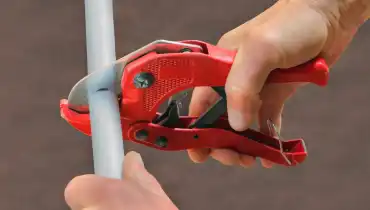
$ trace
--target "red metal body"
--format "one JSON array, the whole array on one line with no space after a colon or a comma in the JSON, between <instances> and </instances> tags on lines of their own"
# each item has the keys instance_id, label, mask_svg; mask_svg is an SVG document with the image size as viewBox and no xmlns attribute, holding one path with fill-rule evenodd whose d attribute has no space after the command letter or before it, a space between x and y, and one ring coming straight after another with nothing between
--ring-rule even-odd
<instances>
[{"instance_id":1,"label":"red metal body","mask_svg":"<svg viewBox=\"0 0 370 210\"><path fill-rule=\"evenodd\" d=\"M203 52L157 54L156 52L151 52L139 58L125 66L121 83L122 93L122 100L120 100L120 112L124 139L133 141L151 147L162 150L183 150L193 148L229 148L242 153L267 159L282 165L296 165L304 161L307 154L303 139L289 140L284 142L256 131L250 130L241 133L237 133L230 128L226 118L220 118L215 124L213 128L191 129L186 127L196 118L182 116L176 128L168 128L151 122L158 115L157 111L159 106L172 95L181 91L198 86L224 86L236 53L235 51L226 50L204 42L191 40L182 42L199 45L203 48ZM307 63L290 69L279 69L272 71L268 78L267 83L309 82L323 87L328 83L328 67L323 59L318 58ZM87 135L91 136L89 114L79 113L70 109L67 100L62 100L60 105L62 117L76 129ZM147 88L137 88L133 82L135 75L141 72L150 72L155 78L153 85ZM141 140L136 133L143 130L147 131L147 138ZM158 145L158 138L163 138L167 140L165 147ZM291 164L284 158L283 154L288 158ZM281 142L283 151L279 147Z\"/></svg>"}]
</instances>

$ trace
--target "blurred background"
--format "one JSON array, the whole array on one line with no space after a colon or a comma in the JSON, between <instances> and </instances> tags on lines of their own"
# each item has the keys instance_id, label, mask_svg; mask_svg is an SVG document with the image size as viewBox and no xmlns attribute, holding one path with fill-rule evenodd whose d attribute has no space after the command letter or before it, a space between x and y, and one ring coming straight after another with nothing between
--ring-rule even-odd
<instances>
[{"instance_id":1,"label":"blurred background","mask_svg":"<svg viewBox=\"0 0 370 210\"><path fill-rule=\"evenodd\" d=\"M226 209L239 210L265 209L286 210L334 209L339 210L369 210L368 197L370 193L370 133L369 124L370 114L369 77L370 24L362 27L349 48L338 63L333 67L329 86L325 88L310 86L303 89L287 103L284 117L283 138L305 137L310 156L302 166L288 170L280 167L270 170L263 169L257 164L250 170L223 166L211 160L203 164L193 164L184 152L160 152L137 145L125 143L127 150L135 150L141 153L148 168L158 179L176 204L182 210L222 210ZM0 70L1 91L0 127L2 133L0 149L0 210L67 210L63 196L64 187L75 176L92 172L92 156L90 139L76 131L59 117L59 100L66 97L74 84L86 74L84 7L82 0L14 0L0 2ZM273 0L236 0L228 2L222 0L182 1L157 0L152 1L115 0L117 57L120 57L156 39L180 40L185 39L197 39L215 43L222 34L255 16L273 4Z\"/></svg>"}]
</instances>

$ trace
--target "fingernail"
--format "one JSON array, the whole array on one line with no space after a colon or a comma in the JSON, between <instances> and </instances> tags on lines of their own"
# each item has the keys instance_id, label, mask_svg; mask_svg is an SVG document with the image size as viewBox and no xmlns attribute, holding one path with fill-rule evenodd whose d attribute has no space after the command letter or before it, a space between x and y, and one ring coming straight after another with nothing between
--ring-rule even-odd
<instances>
[{"instance_id":1,"label":"fingernail","mask_svg":"<svg viewBox=\"0 0 370 210\"><path fill-rule=\"evenodd\" d=\"M144 163L140 154L136 152L132 151L131 151L127 153L124 160L123 173L124 177L129 178L137 179L137 175L142 172L146 170L145 169Z\"/></svg>"},{"instance_id":2,"label":"fingernail","mask_svg":"<svg viewBox=\"0 0 370 210\"><path fill-rule=\"evenodd\" d=\"M202 163L206 161L211 151L211 150L207 148L204 148L200 149L189 149L188 152L189 158L195 163Z\"/></svg>"},{"instance_id":3,"label":"fingernail","mask_svg":"<svg viewBox=\"0 0 370 210\"><path fill-rule=\"evenodd\" d=\"M247 127L248 126L247 123L248 122L245 115L241 112L234 109L229 109L228 113L228 117L230 125L234 130L241 131L245 130Z\"/></svg>"},{"instance_id":4,"label":"fingernail","mask_svg":"<svg viewBox=\"0 0 370 210\"><path fill-rule=\"evenodd\" d=\"M142 166L144 167L144 163L142 158L140 154L139 153L134 151L131 151L127 153L125 157L126 157L126 160L131 162L131 165Z\"/></svg>"}]
</instances>

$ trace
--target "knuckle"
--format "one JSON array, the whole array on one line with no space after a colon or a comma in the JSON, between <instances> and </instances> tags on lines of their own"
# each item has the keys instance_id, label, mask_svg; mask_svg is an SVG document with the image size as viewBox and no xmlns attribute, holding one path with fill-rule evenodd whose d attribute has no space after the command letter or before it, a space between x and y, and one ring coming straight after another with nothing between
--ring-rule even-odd
<instances>
[{"instance_id":1,"label":"knuckle","mask_svg":"<svg viewBox=\"0 0 370 210\"><path fill-rule=\"evenodd\" d=\"M228 32L224 34L223 34L219 40L218 43L219 46L221 46L228 42L229 39L230 41L231 34L232 33Z\"/></svg>"},{"instance_id":2,"label":"knuckle","mask_svg":"<svg viewBox=\"0 0 370 210\"><path fill-rule=\"evenodd\" d=\"M235 39L235 33L234 31L230 31L222 35L217 44L217 46L228 49L233 49L237 48L239 43L238 40Z\"/></svg>"},{"instance_id":3,"label":"knuckle","mask_svg":"<svg viewBox=\"0 0 370 210\"><path fill-rule=\"evenodd\" d=\"M230 80L228 80L225 85L225 90L227 97L231 97L234 99L242 98L243 99L248 98L252 96L251 92L245 90L247 89L239 83L236 83Z\"/></svg>"},{"instance_id":4,"label":"knuckle","mask_svg":"<svg viewBox=\"0 0 370 210\"><path fill-rule=\"evenodd\" d=\"M265 56L266 59L275 64L278 63L282 63L284 56L284 50L282 46L284 41L282 39L280 34L275 31L271 30L258 30L251 32L248 34L249 38L247 39L248 43L244 43L250 45L251 43L252 42L256 49L259 49L254 52L258 53L258 52Z\"/></svg>"},{"instance_id":5,"label":"knuckle","mask_svg":"<svg viewBox=\"0 0 370 210\"><path fill-rule=\"evenodd\" d=\"M252 40L259 43L260 44L273 47L273 46L277 46L275 45L280 42L280 38L279 34L274 31L264 30L254 30L256 31L251 31L248 35Z\"/></svg>"}]
</instances>

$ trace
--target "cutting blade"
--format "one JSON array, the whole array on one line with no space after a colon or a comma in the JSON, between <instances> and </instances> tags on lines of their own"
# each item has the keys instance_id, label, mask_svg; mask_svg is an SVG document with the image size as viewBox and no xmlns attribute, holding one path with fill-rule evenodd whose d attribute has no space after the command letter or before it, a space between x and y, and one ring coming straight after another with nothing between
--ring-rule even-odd
<instances>
[{"instance_id":1,"label":"cutting blade","mask_svg":"<svg viewBox=\"0 0 370 210\"><path fill-rule=\"evenodd\" d=\"M117 96L117 98L122 94L121 86L121 82L124 69L126 65L144 55L150 52L154 51L160 53L178 53L185 49L189 49L193 52L202 52L202 47L197 45L180 42L165 40L157 40L129 54L118 60L113 64L113 68L107 68L107 70L97 71L90 74L86 76L76 83L70 92L68 98L68 103L71 108L77 111L87 110L88 104L87 89L87 85L90 80L98 80L105 75L115 75L114 83L112 86L114 92Z\"/></svg>"}]
</instances>

